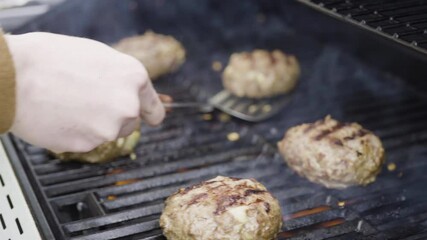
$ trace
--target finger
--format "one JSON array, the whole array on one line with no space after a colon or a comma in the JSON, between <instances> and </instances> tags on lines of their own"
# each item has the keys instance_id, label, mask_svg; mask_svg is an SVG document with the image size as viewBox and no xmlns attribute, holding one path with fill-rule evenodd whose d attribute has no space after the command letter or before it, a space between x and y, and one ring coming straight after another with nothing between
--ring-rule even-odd
<instances>
[{"instance_id":1,"label":"finger","mask_svg":"<svg viewBox=\"0 0 427 240\"><path fill-rule=\"evenodd\" d=\"M158 94L159 97L162 103L171 103L173 102L173 98L171 96L164 94Z\"/></svg>"},{"instance_id":2,"label":"finger","mask_svg":"<svg viewBox=\"0 0 427 240\"><path fill-rule=\"evenodd\" d=\"M162 122L165 116L165 110L162 104L158 95L154 89L152 85L151 81L147 81L140 91L141 119L150 125L156 126Z\"/></svg>"},{"instance_id":3,"label":"finger","mask_svg":"<svg viewBox=\"0 0 427 240\"><path fill-rule=\"evenodd\" d=\"M136 130L139 130L141 119L137 118L138 119L132 118L134 119L129 119L125 121L120 130L118 135L119 139L121 137L126 137L130 135L130 134Z\"/></svg>"},{"instance_id":4,"label":"finger","mask_svg":"<svg viewBox=\"0 0 427 240\"><path fill-rule=\"evenodd\" d=\"M160 99L162 103L171 103L173 102L173 98L171 96L163 94L158 94ZM168 107L166 107L166 112L171 112L172 110L172 108Z\"/></svg>"}]
</instances>

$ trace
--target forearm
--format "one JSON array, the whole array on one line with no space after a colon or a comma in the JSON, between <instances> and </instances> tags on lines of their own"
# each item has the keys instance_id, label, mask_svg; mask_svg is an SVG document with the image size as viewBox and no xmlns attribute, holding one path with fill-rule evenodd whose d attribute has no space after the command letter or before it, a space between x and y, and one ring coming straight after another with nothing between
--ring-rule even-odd
<instances>
[{"instance_id":1,"label":"forearm","mask_svg":"<svg viewBox=\"0 0 427 240\"><path fill-rule=\"evenodd\" d=\"M0 31L0 112L0 134L8 131L11 127L13 123L15 115L16 103L16 90L15 71L14 66L11 55L8 48L7 43L4 37L3 32Z\"/></svg>"}]
</instances>

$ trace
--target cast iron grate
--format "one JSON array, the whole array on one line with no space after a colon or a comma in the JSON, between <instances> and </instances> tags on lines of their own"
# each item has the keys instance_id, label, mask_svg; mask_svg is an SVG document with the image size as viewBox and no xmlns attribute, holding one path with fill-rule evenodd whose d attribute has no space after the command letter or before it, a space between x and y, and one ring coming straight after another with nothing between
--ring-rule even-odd
<instances>
[{"instance_id":1,"label":"cast iron grate","mask_svg":"<svg viewBox=\"0 0 427 240\"><path fill-rule=\"evenodd\" d=\"M387 0L377 0L373 1L361 0L300 0L301 2L309 4L317 9L328 12L333 15L338 16L362 26L369 28L374 31L393 39L411 46L416 49L427 52L427 1L421 0L407 0L403 1Z\"/></svg>"},{"instance_id":2,"label":"cast iron grate","mask_svg":"<svg viewBox=\"0 0 427 240\"><path fill-rule=\"evenodd\" d=\"M163 125L156 129L142 128L143 137L140 144L136 149L137 157L134 161L126 158L104 165L85 165L73 163L62 163L52 158L43 150L17 140L18 146L24 156L23 161L27 166L43 205L52 225L60 230L60 236L66 239L162 239L158 223L164 199L178 189L221 174L239 177L253 177L264 183L281 202L285 224L279 238L302 239L353 239L403 237L415 234L424 234L427 221L427 196L420 188L427 177L418 173L427 170L427 164L417 158L407 158L404 146L422 144L427 141L426 131L422 125L427 116L427 103L410 98L394 102L374 102L361 98L355 102L349 102L347 110L348 116L377 131L383 140L389 154L388 161L397 165L395 172L386 170L375 183L367 187L358 187L343 191L325 189L298 177L286 167L272 144L283 136L281 131L265 136L267 140L255 133L256 129L231 120L222 113L205 114L189 111L172 113ZM238 133L240 137L236 142L226 138L229 133ZM419 155L426 156L427 149L423 149ZM378 118L390 119L385 122L378 122ZM183 92L173 92L174 96L178 97Z\"/></svg>"}]
</instances>

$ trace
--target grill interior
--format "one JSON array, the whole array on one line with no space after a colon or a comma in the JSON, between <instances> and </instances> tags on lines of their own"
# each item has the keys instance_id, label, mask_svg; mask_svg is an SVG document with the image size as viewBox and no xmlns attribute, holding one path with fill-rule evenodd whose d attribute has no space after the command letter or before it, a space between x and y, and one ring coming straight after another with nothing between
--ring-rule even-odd
<instances>
[{"instance_id":1,"label":"grill interior","mask_svg":"<svg viewBox=\"0 0 427 240\"><path fill-rule=\"evenodd\" d=\"M376 0L372 1L366 0L299 0L310 4L315 7L346 19L350 21L361 25L396 40L410 45L414 48L427 53L427 1L419 0L407 0L403 1L387 0Z\"/></svg>"},{"instance_id":2,"label":"grill interior","mask_svg":"<svg viewBox=\"0 0 427 240\"><path fill-rule=\"evenodd\" d=\"M58 239L163 239L158 223L164 199L179 188L219 175L257 178L280 200L285 223L278 239L425 239L427 235L427 196L424 185L427 169L427 101L408 88L400 79L366 65L336 46L318 42L309 36L298 34L299 25L294 20L301 13L296 11L296 3L288 1L246 1L236 4L231 1L200 1L196 0L168 1L75 1L69 3L18 31L42 30L84 36L111 43L125 36L143 32L148 29L173 35L182 41L188 52L188 59L181 70L154 83L159 92L170 94L178 101L204 100L221 89L220 73L211 69L212 61L218 61L225 65L229 55L234 52L254 48L281 49L296 55L302 66L302 76L289 104L284 111L268 121L252 124L232 119L222 113L203 114L189 110L180 110L170 113L163 125L156 128L141 127L142 137L136 151L137 159L121 158L114 162L101 165L87 165L76 163L62 163L50 157L45 150L27 144L13 137L20 158L13 159L13 164L22 164L53 232ZM317 120L327 114L344 121L356 121L374 132L382 139L386 149L387 161L376 182L366 187L354 187L344 190L329 190L299 177L289 169L278 154L275 145L287 128L300 123ZM76 13L81 13L82 18L76 19ZM289 19L293 19L294 25L289 25Z\"/></svg>"}]
</instances>

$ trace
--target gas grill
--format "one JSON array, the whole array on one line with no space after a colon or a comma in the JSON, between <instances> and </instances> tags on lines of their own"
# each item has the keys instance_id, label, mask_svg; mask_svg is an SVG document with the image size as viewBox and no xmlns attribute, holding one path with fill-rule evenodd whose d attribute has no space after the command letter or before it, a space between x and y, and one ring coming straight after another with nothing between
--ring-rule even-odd
<instances>
[{"instance_id":1,"label":"gas grill","mask_svg":"<svg viewBox=\"0 0 427 240\"><path fill-rule=\"evenodd\" d=\"M142 137L135 151L137 159L122 157L113 162L100 165L91 165L76 163L62 163L50 156L46 150L30 145L11 135L2 137L2 142L22 190L23 197L14 185L11 193L3 190L11 184L16 184L10 170L0 168L0 236L5 239L35 239L38 233L42 239L164 239L158 222L165 198L180 188L220 175L249 178L255 178L265 185L280 201L284 223L279 239L427 239L427 196L423 182L427 179L427 101L421 88L414 88L418 83L384 69L400 59L409 59L415 64L424 58L421 41L415 46L385 44L383 50L404 57L397 59L386 59L375 66L365 57L369 54L356 54L354 50L363 51L356 45L390 42L390 40L321 14L296 1L289 1L151 0L96 0L90 1L76 0L64 3L50 13L15 31L19 33L38 30L87 37L109 43L113 43L124 37L142 33L149 29L174 36L182 42L188 53L187 61L178 72L154 82L157 91L172 95L176 101L205 101L221 89L220 73L210 68L214 61L226 64L230 53L257 48L279 49L297 56L302 67L302 76L289 104L280 114L265 122L253 124L233 119L219 111L207 114L186 108L169 113L164 123L156 128L141 126ZM343 121L355 121L370 129L382 139L386 150L387 161L376 181L365 187L353 187L343 190L327 189L298 176L288 168L278 153L276 143L289 127L321 118L328 114ZM364 11L349 7L342 13L343 6L366 1L325 1L304 2L321 10L354 17ZM349 35L372 41L345 42ZM415 2L422 5L423 1L392 1L399 6L404 2ZM385 3L390 7L391 1L374 1Z\"/></svg>"}]
</instances>

